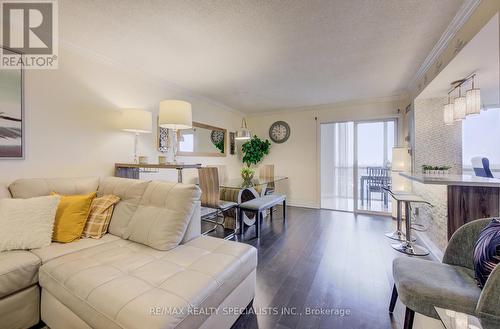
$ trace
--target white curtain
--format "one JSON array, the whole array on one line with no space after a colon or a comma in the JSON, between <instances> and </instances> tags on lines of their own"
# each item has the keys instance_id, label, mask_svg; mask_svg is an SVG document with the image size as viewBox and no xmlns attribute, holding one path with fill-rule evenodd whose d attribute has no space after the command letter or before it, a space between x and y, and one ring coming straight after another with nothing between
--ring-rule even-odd
<instances>
[{"instance_id":1,"label":"white curtain","mask_svg":"<svg viewBox=\"0 0 500 329\"><path fill-rule=\"evenodd\" d=\"M354 158L353 149L354 126L353 122L346 122L344 123L337 123L321 124L321 131L321 200L323 208L351 211L353 210L353 162Z\"/></svg>"}]
</instances>

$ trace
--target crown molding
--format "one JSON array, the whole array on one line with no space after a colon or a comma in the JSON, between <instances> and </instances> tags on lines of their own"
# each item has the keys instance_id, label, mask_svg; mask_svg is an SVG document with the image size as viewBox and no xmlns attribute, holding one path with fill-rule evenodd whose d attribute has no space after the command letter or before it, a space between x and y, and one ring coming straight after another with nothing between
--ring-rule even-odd
<instances>
[{"instance_id":1,"label":"crown molding","mask_svg":"<svg viewBox=\"0 0 500 329\"><path fill-rule=\"evenodd\" d=\"M370 98L353 100L338 102L315 105L310 106L306 106L287 108L266 111L262 111L248 112L247 115L249 117L253 117L265 115L269 115L285 113L305 112L327 110L331 110L341 108L345 108L364 105L380 103L395 103L407 100L408 98L408 94L404 93L403 94L381 97Z\"/></svg>"},{"instance_id":2,"label":"crown molding","mask_svg":"<svg viewBox=\"0 0 500 329\"><path fill-rule=\"evenodd\" d=\"M438 41L434 46L426 58L417 71L414 77L410 81L407 87L409 91L413 89L411 88L423 77L430 67L443 52L449 43L461 28L467 21L479 5L482 0L466 0L452 20Z\"/></svg>"}]
</instances>

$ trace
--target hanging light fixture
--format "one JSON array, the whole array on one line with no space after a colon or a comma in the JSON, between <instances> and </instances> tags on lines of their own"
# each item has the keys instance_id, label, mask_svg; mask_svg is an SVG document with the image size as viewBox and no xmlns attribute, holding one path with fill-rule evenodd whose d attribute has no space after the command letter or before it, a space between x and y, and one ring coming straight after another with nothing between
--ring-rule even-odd
<instances>
[{"instance_id":1,"label":"hanging light fixture","mask_svg":"<svg viewBox=\"0 0 500 329\"><path fill-rule=\"evenodd\" d=\"M454 105L451 101L450 99L450 95L448 95L448 102L444 107L444 121L445 125L452 125L454 122Z\"/></svg>"},{"instance_id":2,"label":"hanging light fixture","mask_svg":"<svg viewBox=\"0 0 500 329\"><path fill-rule=\"evenodd\" d=\"M450 125L454 122L462 120L466 118L466 116L480 114L481 108L481 102L480 89L475 87L475 74L472 74L465 78L455 81L451 83L452 88L448 91L448 102L443 109L443 118L446 125ZM463 85L470 81L472 82L471 89L467 90L464 97L462 95L462 89ZM458 88L458 97L451 103L450 95Z\"/></svg>"},{"instance_id":3,"label":"hanging light fixture","mask_svg":"<svg viewBox=\"0 0 500 329\"><path fill-rule=\"evenodd\" d=\"M459 97L455 98L454 103L453 112L454 116L454 121L459 121L465 119L466 115L466 99L465 97L461 95L461 86L458 86L459 92Z\"/></svg>"},{"instance_id":4,"label":"hanging light fixture","mask_svg":"<svg viewBox=\"0 0 500 329\"><path fill-rule=\"evenodd\" d=\"M475 75L473 75L472 78L472 88L466 92L466 115L475 115L480 114L481 108L481 102L480 89L476 89L475 86Z\"/></svg>"},{"instance_id":5,"label":"hanging light fixture","mask_svg":"<svg viewBox=\"0 0 500 329\"><path fill-rule=\"evenodd\" d=\"M251 133L249 129L247 128L247 124L245 118L243 118L242 121L241 127L240 129L236 131L235 139L238 140L247 140L251 139Z\"/></svg>"}]
</instances>

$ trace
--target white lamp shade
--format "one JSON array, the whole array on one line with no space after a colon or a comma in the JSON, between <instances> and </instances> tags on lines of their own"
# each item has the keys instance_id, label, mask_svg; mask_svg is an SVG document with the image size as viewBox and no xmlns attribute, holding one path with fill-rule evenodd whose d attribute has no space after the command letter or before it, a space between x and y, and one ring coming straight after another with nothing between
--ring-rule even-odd
<instances>
[{"instance_id":1,"label":"white lamp shade","mask_svg":"<svg viewBox=\"0 0 500 329\"><path fill-rule=\"evenodd\" d=\"M410 180L402 176L398 173L392 173L391 176L391 190L397 192L411 192L412 188L412 184Z\"/></svg>"},{"instance_id":2,"label":"white lamp shade","mask_svg":"<svg viewBox=\"0 0 500 329\"><path fill-rule=\"evenodd\" d=\"M124 109L122 116L122 130L137 133L152 133L152 113L148 111L137 109Z\"/></svg>"},{"instance_id":3,"label":"white lamp shade","mask_svg":"<svg viewBox=\"0 0 500 329\"><path fill-rule=\"evenodd\" d=\"M249 130L245 128L242 128L236 132L235 137L236 140L247 140L251 139L251 134L250 130Z\"/></svg>"},{"instance_id":4,"label":"white lamp shade","mask_svg":"<svg viewBox=\"0 0 500 329\"><path fill-rule=\"evenodd\" d=\"M400 172L409 171L410 159L409 153L407 148L400 148L396 147L392 149L392 163L391 170Z\"/></svg>"},{"instance_id":5,"label":"white lamp shade","mask_svg":"<svg viewBox=\"0 0 500 329\"><path fill-rule=\"evenodd\" d=\"M179 100L165 100L160 102L159 111L159 126L163 128L173 129L175 130L192 128L192 109L191 104L185 101Z\"/></svg>"},{"instance_id":6,"label":"white lamp shade","mask_svg":"<svg viewBox=\"0 0 500 329\"><path fill-rule=\"evenodd\" d=\"M454 122L454 104L450 103L452 104L446 104L444 107L444 121L445 125L452 125Z\"/></svg>"},{"instance_id":7,"label":"white lamp shade","mask_svg":"<svg viewBox=\"0 0 500 329\"><path fill-rule=\"evenodd\" d=\"M466 115L466 98L464 97L459 97L454 100L454 120L457 121L465 119Z\"/></svg>"},{"instance_id":8,"label":"white lamp shade","mask_svg":"<svg viewBox=\"0 0 500 329\"><path fill-rule=\"evenodd\" d=\"M478 89L472 89L466 92L466 115L473 115L480 114L481 103L480 90Z\"/></svg>"},{"instance_id":9,"label":"white lamp shade","mask_svg":"<svg viewBox=\"0 0 500 329\"><path fill-rule=\"evenodd\" d=\"M235 138L237 140L247 140L251 139L252 135L250 130L249 130L247 126L246 120L244 117L242 120L241 127L240 129L236 131Z\"/></svg>"}]
</instances>

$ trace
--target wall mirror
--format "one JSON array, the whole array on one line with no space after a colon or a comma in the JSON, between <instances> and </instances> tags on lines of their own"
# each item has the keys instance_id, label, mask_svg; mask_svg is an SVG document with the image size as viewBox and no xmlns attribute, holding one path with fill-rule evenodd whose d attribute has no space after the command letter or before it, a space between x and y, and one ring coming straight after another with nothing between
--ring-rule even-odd
<instances>
[{"instance_id":1,"label":"wall mirror","mask_svg":"<svg viewBox=\"0 0 500 329\"><path fill-rule=\"evenodd\" d=\"M225 129L200 123L194 121L192 129L185 129L177 131L178 148L177 155L184 156L205 156L224 157L227 153L227 130Z\"/></svg>"}]
</instances>

